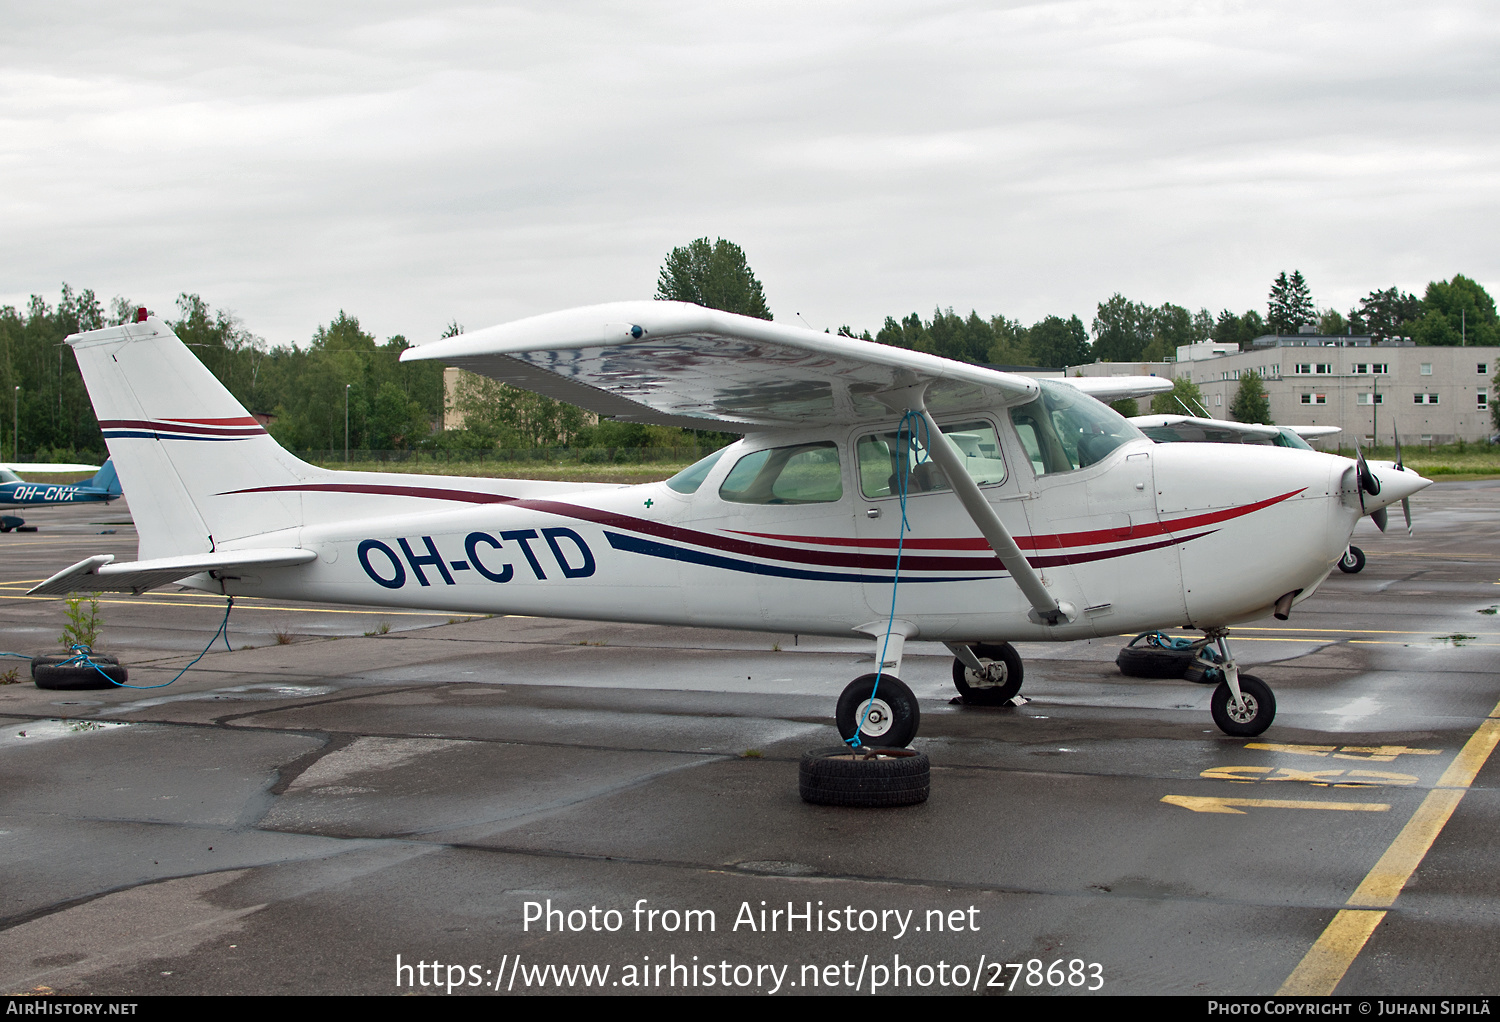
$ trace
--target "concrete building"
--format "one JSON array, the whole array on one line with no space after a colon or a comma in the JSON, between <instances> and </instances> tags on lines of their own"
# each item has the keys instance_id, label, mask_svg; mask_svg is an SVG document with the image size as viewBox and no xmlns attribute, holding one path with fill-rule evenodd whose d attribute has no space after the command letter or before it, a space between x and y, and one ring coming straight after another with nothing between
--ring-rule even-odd
<instances>
[{"instance_id":1,"label":"concrete building","mask_svg":"<svg viewBox=\"0 0 1500 1022\"><path fill-rule=\"evenodd\" d=\"M1089 376L1153 375L1188 378L1200 387L1210 417L1233 419L1229 410L1243 374L1253 370L1261 374L1269 400L1272 421L1285 425L1334 425L1368 443L1378 429L1380 442L1390 444L1393 428L1399 429L1403 444L1447 444L1457 440L1480 441L1497 432L1491 414L1493 377L1500 367L1500 347L1419 347L1409 340L1373 343L1370 337L1301 335L1257 337L1249 351L1237 352L1230 346L1207 343L1179 347L1177 361L1153 363L1097 363L1068 368L1067 373Z\"/></svg>"}]
</instances>

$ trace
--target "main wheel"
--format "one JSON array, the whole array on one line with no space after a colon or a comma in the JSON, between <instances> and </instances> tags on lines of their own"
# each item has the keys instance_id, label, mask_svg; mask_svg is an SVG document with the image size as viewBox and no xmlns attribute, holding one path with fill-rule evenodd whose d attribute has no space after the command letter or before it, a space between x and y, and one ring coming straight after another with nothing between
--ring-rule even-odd
<instances>
[{"instance_id":1,"label":"main wheel","mask_svg":"<svg viewBox=\"0 0 1500 1022\"><path fill-rule=\"evenodd\" d=\"M1359 573L1365 565L1366 559L1364 553L1360 548L1350 545L1338 563L1339 570L1344 573Z\"/></svg>"},{"instance_id":2,"label":"main wheel","mask_svg":"<svg viewBox=\"0 0 1500 1022\"><path fill-rule=\"evenodd\" d=\"M77 664L63 664L72 657L57 657L39 656L32 659L31 672L36 686L41 689L74 691L83 690L106 689L125 684L128 679L127 669L120 665L115 657L108 655L96 655L91 658L99 667Z\"/></svg>"},{"instance_id":3,"label":"main wheel","mask_svg":"<svg viewBox=\"0 0 1500 1022\"><path fill-rule=\"evenodd\" d=\"M1021 658L1010 643L995 644L972 644L971 649L984 666L998 664L1001 669L998 673L998 684L977 675L956 658L952 669L954 683L964 703L970 705L1003 705L1018 693L1022 685L1024 672Z\"/></svg>"},{"instance_id":4,"label":"main wheel","mask_svg":"<svg viewBox=\"0 0 1500 1022\"><path fill-rule=\"evenodd\" d=\"M836 722L841 737L848 741L858 730L861 743L878 747L897 748L907 746L916 735L920 722L920 713L916 697L906 685L893 675L879 675L867 674L850 683L841 694L836 707Z\"/></svg>"},{"instance_id":5,"label":"main wheel","mask_svg":"<svg viewBox=\"0 0 1500 1022\"><path fill-rule=\"evenodd\" d=\"M1227 681L1221 682L1211 695L1211 712L1215 723L1225 734L1237 737L1252 737L1262 734L1273 722L1276 710L1275 700L1270 688L1256 676L1240 673L1238 680L1244 703L1240 709L1231 705L1232 698Z\"/></svg>"},{"instance_id":6,"label":"main wheel","mask_svg":"<svg viewBox=\"0 0 1500 1022\"><path fill-rule=\"evenodd\" d=\"M815 804L854 807L892 807L916 804L927 800L930 790L930 765L926 754L908 749L877 749L869 746L862 750L852 750L847 745L809 751L802 756L799 767L799 789L802 800Z\"/></svg>"}]
</instances>

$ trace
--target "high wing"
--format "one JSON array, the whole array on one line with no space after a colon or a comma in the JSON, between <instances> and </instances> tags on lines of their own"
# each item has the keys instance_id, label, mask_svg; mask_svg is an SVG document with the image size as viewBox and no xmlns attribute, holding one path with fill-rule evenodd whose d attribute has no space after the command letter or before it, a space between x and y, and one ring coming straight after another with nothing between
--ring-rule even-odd
<instances>
[{"instance_id":1,"label":"high wing","mask_svg":"<svg viewBox=\"0 0 1500 1022\"><path fill-rule=\"evenodd\" d=\"M94 555L63 570L28 591L28 595L65 595L75 592L108 592L139 593L210 570L219 575L234 574L243 569L283 567L306 563L316 558L315 551L299 548L263 549L213 552L116 563L112 554Z\"/></svg>"},{"instance_id":2,"label":"high wing","mask_svg":"<svg viewBox=\"0 0 1500 1022\"><path fill-rule=\"evenodd\" d=\"M1116 376L1112 377L1064 377L1060 380L1105 403L1129 399L1148 397L1171 391L1173 387L1173 380L1154 376Z\"/></svg>"},{"instance_id":3,"label":"high wing","mask_svg":"<svg viewBox=\"0 0 1500 1022\"><path fill-rule=\"evenodd\" d=\"M18 474L40 473L45 474L55 474L81 472L98 472L101 466L93 465L66 463L0 463L0 470L9 470Z\"/></svg>"},{"instance_id":4,"label":"high wing","mask_svg":"<svg viewBox=\"0 0 1500 1022\"><path fill-rule=\"evenodd\" d=\"M1308 439L1322 437L1341 432L1341 427L1335 426L1314 426L1294 425L1287 427L1303 439Z\"/></svg>"},{"instance_id":5,"label":"high wing","mask_svg":"<svg viewBox=\"0 0 1500 1022\"><path fill-rule=\"evenodd\" d=\"M893 406L880 396L926 383L926 407L940 415L1027 403L1041 393L1036 380L922 353L675 302L634 301L579 308L530 318L428 343L403 351L402 360L438 360L623 421L741 432L772 428L845 424L890 417Z\"/></svg>"},{"instance_id":6,"label":"high wing","mask_svg":"<svg viewBox=\"0 0 1500 1022\"><path fill-rule=\"evenodd\" d=\"M1252 443L1278 437L1280 430L1274 426L1201 418L1183 415L1144 415L1132 417L1129 421L1157 442L1187 441L1191 442Z\"/></svg>"}]
</instances>

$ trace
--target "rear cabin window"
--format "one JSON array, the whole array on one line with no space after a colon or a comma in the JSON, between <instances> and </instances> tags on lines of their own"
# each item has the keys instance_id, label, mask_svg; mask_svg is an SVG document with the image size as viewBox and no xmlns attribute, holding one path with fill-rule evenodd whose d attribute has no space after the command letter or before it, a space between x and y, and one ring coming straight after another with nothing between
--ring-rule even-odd
<instances>
[{"instance_id":1,"label":"rear cabin window","mask_svg":"<svg viewBox=\"0 0 1500 1022\"><path fill-rule=\"evenodd\" d=\"M720 497L726 501L751 504L806 504L838 501L843 495L841 466L837 445L831 442L818 442L756 451L742 457L729 472L719 490Z\"/></svg>"},{"instance_id":2,"label":"rear cabin window","mask_svg":"<svg viewBox=\"0 0 1500 1022\"><path fill-rule=\"evenodd\" d=\"M1116 411L1068 385L1040 379L1041 396L1031 403L1012 409L1010 415L1037 476L1080 469L1097 463L1118 447L1133 439L1144 439L1144 434Z\"/></svg>"},{"instance_id":3,"label":"rear cabin window","mask_svg":"<svg viewBox=\"0 0 1500 1022\"><path fill-rule=\"evenodd\" d=\"M919 428L909 433L896 431L861 436L856 444L862 492L869 499L899 494L903 473L905 473L907 494L951 490L950 483L925 449L927 430ZM942 427L944 436L960 456L970 476L981 486L1005 482L1006 468L992 423L980 421Z\"/></svg>"}]
</instances>

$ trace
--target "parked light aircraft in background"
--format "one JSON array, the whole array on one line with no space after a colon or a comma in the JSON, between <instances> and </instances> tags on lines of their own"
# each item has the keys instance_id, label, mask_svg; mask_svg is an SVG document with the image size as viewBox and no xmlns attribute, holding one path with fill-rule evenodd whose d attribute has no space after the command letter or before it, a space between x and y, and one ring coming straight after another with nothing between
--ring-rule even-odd
<instances>
[{"instance_id":1,"label":"parked light aircraft in background","mask_svg":"<svg viewBox=\"0 0 1500 1022\"><path fill-rule=\"evenodd\" d=\"M1153 379L1040 381L925 354L676 303L645 301L582 308L531 318L410 348L401 357L459 366L617 419L740 432L744 438L661 483L627 486L334 471L306 465L282 449L157 318L69 337L121 479L133 495L140 559L124 564L99 554L59 572L31 592L140 591L177 581L210 592L361 604L870 637L878 669L846 687L836 715L842 733L876 745L907 745L918 727L917 701L898 679L908 639L942 640L955 655L955 684L974 701L997 702L1019 689L1023 670L1011 640L1076 640L1173 626L1198 629L1219 646L1225 680L1211 698L1215 722L1229 734L1259 734L1275 714L1270 688L1238 669L1225 641L1228 625L1291 612L1333 569L1361 512L1402 499L1429 481L1308 450L1248 445L1156 444L1083 388L1111 399L1171 385Z\"/></svg>"},{"instance_id":2,"label":"parked light aircraft in background","mask_svg":"<svg viewBox=\"0 0 1500 1022\"><path fill-rule=\"evenodd\" d=\"M70 464L26 463L0 464L0 509L112 501L123 495L112 464L107 460L102 469L98 466ZM28 482L20 477L19 472L59 474L81 471L96 472L93 477L73 483L50 483ZM7 532L24 525L24 520L14 515L0 515L0 532Z\"/></svg>"}]
</instances>

